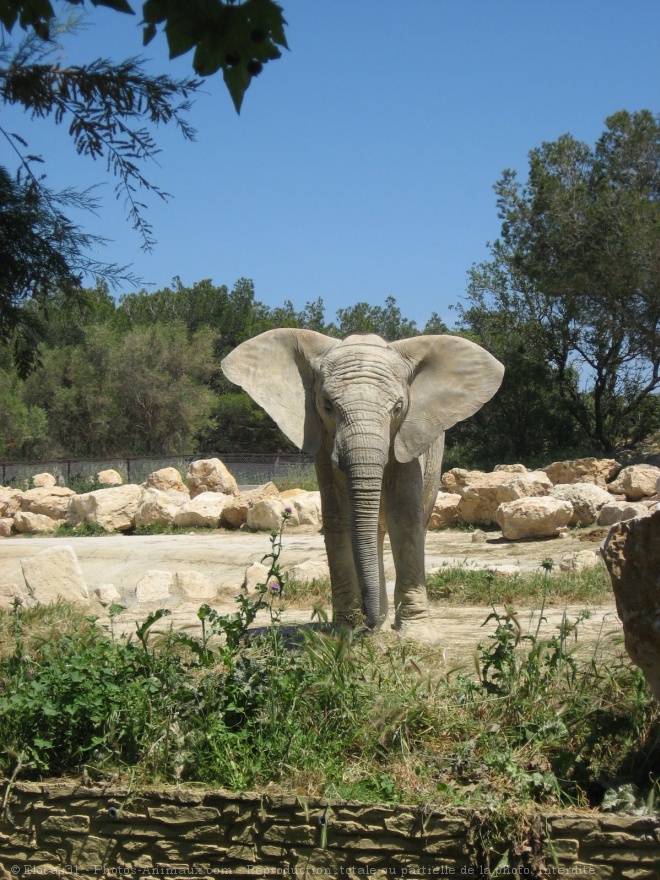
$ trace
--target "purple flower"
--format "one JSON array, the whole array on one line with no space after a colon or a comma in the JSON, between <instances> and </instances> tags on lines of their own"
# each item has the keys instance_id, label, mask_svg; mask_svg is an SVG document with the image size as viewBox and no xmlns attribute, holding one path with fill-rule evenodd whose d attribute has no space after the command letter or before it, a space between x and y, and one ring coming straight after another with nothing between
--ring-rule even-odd
<instances>
[{"instance_id":1,"label":"purple flower","mask_svg":"<svg viewBox=\"0 0 660 880\"><path fill-rule=\"evenodd\" d=\"M284 512L287 514L292 514L292 508L287 506L286 508L285 506Z\"/></svg>"},{"instance_id":2,"label":"purple flower","mask_svg":"<svg viewBox=\"0 0 660 880\"><path fill-rule=\"evenodd\" d=\"M279 583L275 581L271 581L269 584L269 587L272 592L280 592L280 587Z\"/></svg>"}]
</instances>

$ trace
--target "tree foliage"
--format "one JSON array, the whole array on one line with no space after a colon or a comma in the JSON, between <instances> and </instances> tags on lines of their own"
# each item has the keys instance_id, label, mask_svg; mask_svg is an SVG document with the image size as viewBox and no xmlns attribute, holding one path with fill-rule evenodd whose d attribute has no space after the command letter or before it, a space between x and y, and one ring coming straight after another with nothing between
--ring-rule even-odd
<instances>
[{"instance_id":1,"label":"tree foliage","mask_svg":"<svg viewBox=\"0 0 660 880\"><path fill-rule=\"evenodd\" d=\"M531 151L528 180L523 186L512 171L506 171L496 185L502 236L491 246L491 260L472 268L466 308L460 309L461 326L478 334L497 324L523 334L532 355L547 363L546 386L564 415L570 418L591 446L611 455L617 445L635 442L660 424L657 390L660 383L660 118L645 110L634 114L622 111L606 119L606 130L593 148L566 135ZM503 335L499 345L510 348L510 341Z\"/></svg>"},{"instance_id":2,"label":"tree foliage","mask_svg":"<svg viewBox=\"0 0 660 880\"><path fill-rule=\"evenodd\" d=\"M185 0L147 0L142 5L143 42L145 46L155 37L160 25L167 39L170 59L194 50L192 65L196 75L208 76L222 69L224 80L238 113L245 93L253 77L258 76L267 62L281 57L280 47L287 48L283 10L274 0L226 0ZM48 0L3 0L0 4L0 23L10 34L17 23L25 30L32 30L41 40L50 40L56 25L56 10ZM93 6L105 6L122 13L135 14L134 6L126 0L91 0ZM69 5L82 5L85 0L66 0Z\"/></svg>"},{"instance_id":3,"label":"tree foliage","mask_svg":"<svg viewBox=\"0 0 660 880\"><path fill-rule=\"evenodd\" d=\"M0 102L22 108L33 118L51 118L55 124L65 124L78 155L103 160L117 181L115 194L125 202L128 217L147 250L155 243L153 229L146 215L145 194L166 200L169 195L144 172L144 166L160 152L152 128L164 124L175 124L185 138L194 139L194 132L184 116L201 81L195 78L178 79L147 73L142 61L133 57L117 63L101 58L84 65L62 64L58 37L76 24L61 25L56 16L56 9L49 0L1 0L0 25L6 34L22 28L28 34L14 52L6 39L0 49ZM45 307L56 292L79 297L85 280L101 277L113 284L123 281L138 282L126 267L100 262L89 255L104 239L87 234L67 217L73 207L95 211L98 206L90 193L72 189L56 192L47 187L37 167L44 159L29 152L28 138L0 127L0 135L11 145L17 160L17 172L0 166L0 343L11 342L21 375L25 375L37 362ZM258 75L266 62L279 57L286 42L282 9L272 0L209 0L181 3L176 0L147 0L142 6L144 45L149 43L161 27L168 41L170 59L194 48L193 67L198 76L207 76L221 69L237 112L252 78ZM119 12L135 14L128 0L91 0L94 6L102 5ZM69 0L68 6L82 5L83 0Z\"/></svg>"}]
</instances>

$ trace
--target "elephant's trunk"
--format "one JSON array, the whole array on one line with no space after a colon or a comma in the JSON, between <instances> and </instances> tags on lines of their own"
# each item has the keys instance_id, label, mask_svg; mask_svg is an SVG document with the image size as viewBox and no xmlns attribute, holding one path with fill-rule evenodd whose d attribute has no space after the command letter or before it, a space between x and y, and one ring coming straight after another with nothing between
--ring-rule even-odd
<instances>
[{"instance_id":1,"label":"elephant's trunk","mask_svg":"<svg viewBox=\"0 0 660 880\"><path fill-rule=\"evenodd\" d=\"M361 592L365 626L374 630L383 623L384 614L380 607L380 581L378 537L378 530L383 474L388 455L387 441L380 443L376 440L378 433L374 431L372 445L364 446L364 434L359 438L343 437L338 455L339 465L345 475L349 499L353 556ZM356 442L351 445L351 438Z\"/></svg>"}]
</instances>

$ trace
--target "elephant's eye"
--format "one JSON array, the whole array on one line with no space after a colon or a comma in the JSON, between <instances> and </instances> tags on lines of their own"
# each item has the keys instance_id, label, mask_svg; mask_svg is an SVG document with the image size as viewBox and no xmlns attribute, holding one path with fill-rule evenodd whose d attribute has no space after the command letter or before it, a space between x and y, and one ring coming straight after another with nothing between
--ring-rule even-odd
<instances>
[{"instance_id":1,"label":"elephant's eye","mask_svg":"<svg viewBox=\"0 0 660 880\"><path fill-rule=\"evenodd\" d=\"M403 408L403 400L399 400L394 406L392 410L392 414L393 416L397 416L402 412Z\"/></svg>"},{"instance_id":2,"label":"elephant's eye","mask_svg":"<svg viewBox=\"0 0 660 880\"><path fill-rule=\"evenodd\" d=\"M332 413L333 409L333 407L332 402L328 399L326 398L323 403L323 407L326 413Z\"/></svg>"}]
</instances>

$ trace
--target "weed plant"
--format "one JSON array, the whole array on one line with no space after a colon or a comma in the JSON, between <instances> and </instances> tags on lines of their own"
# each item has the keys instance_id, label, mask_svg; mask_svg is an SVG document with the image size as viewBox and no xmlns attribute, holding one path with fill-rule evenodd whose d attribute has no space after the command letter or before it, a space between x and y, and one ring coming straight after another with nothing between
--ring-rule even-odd
<instances>
[{"instance_id":1,"label":"weed plant","mask_svg":"<svg viewBox=\"0 0 660 880\"><path fill-rule=\"evenodd\" d=\"M473 669L446 669L440 650L387 638L355 637L345 631L299 631L292 647L279 623L282 595L288 588L278 567L282 530L271 535L269 576L253 596L239 595L235 613L223 616L207 605L199 609L201 634L160 631L168 612L150 614L129 639L117 639L113 623L122 606L111 606L107 627L67 605L13 611L0 617L0 768L8 778L80 774L92 779L111 774L132 774L142 781L193 781L242 790L271 785L293 792L380 801L437 802L498 811L506 804L599 805L608 792L627 786L643 795L652 792L660 772L659 717L641 674L625 657L601 644L587 660L573 653L574 635L583 620L566 618L550 640L521 630L515 615L493 604ZM266 627L247 629L265 619Z\"/></svg>"},{"instance_id":2,"label":"weed plant","mask_svg":"<svg viewBox=\"0 0 660 880\"><path fill-rule=\"evenodd\" d=\"M81 523L75 526L68 523L61 523L56 529L54 533L56 537L92 537L109 535L114 533L108 531L97 523Z\"/></svg>"}]
</instances>

